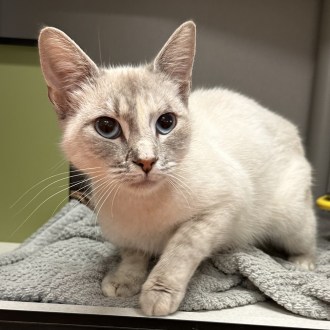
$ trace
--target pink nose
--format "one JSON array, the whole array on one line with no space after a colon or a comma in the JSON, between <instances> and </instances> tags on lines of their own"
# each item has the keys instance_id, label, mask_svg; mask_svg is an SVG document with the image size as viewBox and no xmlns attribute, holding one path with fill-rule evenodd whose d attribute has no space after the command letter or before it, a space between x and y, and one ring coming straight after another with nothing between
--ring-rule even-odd
<instances>
[{"instance_id":1,"label":"pink nose","mask_svg":"<svg viewBox=\"0 0 330 330\"><path fill-rule=\"evenodd\" d=\"M141 159L133 160L133 164L134 163L142 168L142 169L146 174L150 172L154 164L155 164L157 160L158 159L154 157L154 158L145 159Z\"/></svg>"}]
</instances>

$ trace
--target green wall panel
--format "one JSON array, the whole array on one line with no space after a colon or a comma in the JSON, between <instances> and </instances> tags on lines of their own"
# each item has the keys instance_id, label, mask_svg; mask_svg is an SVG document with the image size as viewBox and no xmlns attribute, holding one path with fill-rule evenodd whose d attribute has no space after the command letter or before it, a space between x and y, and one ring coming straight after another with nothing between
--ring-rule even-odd
<instances>
[{"instance_id":1,"label":"green wall panel","mask_svg":"<svg viewBox=\"0 0 330 330\"><path fill-rule=\"evenodd\" d=\"M44 223L61 207L67 202L68 190L68 165L65 161L59 149L60 131L57 125L56 116L47 97L47 90L43 80L39 64L37 47L26 46L0 45L0 143L1 147L0 172L0 241L15 242L20 242L29 236Z\"/></svg>"}]
</instances>

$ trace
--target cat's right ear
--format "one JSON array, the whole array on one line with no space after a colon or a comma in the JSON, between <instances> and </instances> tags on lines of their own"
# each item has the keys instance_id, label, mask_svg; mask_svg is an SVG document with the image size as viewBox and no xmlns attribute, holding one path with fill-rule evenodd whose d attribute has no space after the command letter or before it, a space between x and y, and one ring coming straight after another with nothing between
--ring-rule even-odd
<instances>
[{"instance_id":1,"label":"cat's right ear","mask_svg":"<svg viewBox=\"0 0 330 330\"><path fill-rule=\"evenodd\" d=\"M82 50L78 45L63 32L53 27L46 27L41 30L39 37L39 49L40 61L43 74L48 87L48 95L50 100L54 105L60 120L64 119L74 110L75 106L72 102L72 94L75 90L79 89L81 85L90 80L98 74L98 69L96 65Z\"/></svg>"}]
</instances>

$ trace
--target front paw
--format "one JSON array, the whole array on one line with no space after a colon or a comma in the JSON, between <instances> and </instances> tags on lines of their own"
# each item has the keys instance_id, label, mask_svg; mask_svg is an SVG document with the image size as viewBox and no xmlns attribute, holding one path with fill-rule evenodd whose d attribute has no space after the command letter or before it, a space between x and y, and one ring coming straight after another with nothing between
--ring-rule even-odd
<instances>
[{"instance_id":1,"label":"front paw","mask_svg":"<svg viewBox=\"0 0 330 330\"><path fill-rule=\"evenodd\" d=\"M120 274L120 276L113 274L108 273L104 278L101 285L102 291L105 296L112 297L131 297L137 294L141 291L141 287L143 282L144 281L137 277Z\"/></svg>"},{"instance_id":2,"label":"front paw","mask_svg":"<svg viewBox=\"0 0 330 330\"><path fill-rule=\"evenodd\" d=\"M159 280L148 280L143 286L142 291L140 297L140 305L143 312L144 313L149 316L164 316L176 312L184 296L185 292L183 291L171 288L171 286L165 283L167 281L163 281Z\"/></svg>"}]
</instances>

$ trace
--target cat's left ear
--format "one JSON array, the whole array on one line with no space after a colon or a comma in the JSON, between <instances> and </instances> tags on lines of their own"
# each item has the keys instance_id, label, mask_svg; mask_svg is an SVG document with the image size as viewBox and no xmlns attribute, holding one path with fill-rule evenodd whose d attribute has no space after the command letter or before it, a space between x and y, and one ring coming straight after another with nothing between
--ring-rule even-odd
<instances>
[{"instance_id":1,"label":"cat's left ear","mask_svg":"<svg viewBox=\"0 0 330 330\"><path fill-rule=\"evenodd\" d=\"M196 47L196 27L193 21L187 21L180 26L172 35L156 57L153 64L155 71L163 72L173 80L178 83L180 96L185 103L187 103L191 86L192 71Z\"/></svg>"}]
</instances>

